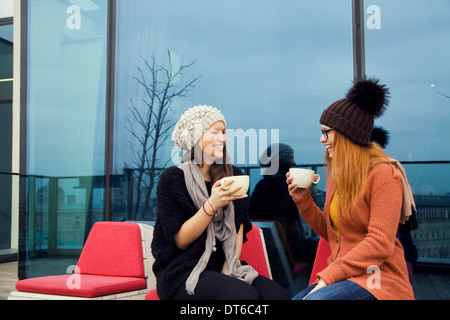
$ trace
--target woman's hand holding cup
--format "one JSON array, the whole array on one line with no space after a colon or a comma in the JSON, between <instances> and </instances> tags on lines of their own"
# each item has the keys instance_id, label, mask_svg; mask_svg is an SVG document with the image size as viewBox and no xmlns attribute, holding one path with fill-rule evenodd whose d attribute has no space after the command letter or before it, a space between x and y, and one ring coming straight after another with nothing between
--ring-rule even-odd
<instances>
[{"instance_id":1,"label":"woman's hand holding cup","mask_svg":"<svg viewBox=\"0 0 450 320\"><path fill-rule=\"evenodd\" d=\"M286 175L287 179L286 182L288 185L289 194L290 194L294 202L300 202L303 197L308 193L311 184L317 184L321 177L312 170L304 169L291 169Z\"/></svg>"},{"instance_id":2,"label":"woman's hand holding cup","mask_svg":"<svg viewBox=\"0 0 450 320\"><path fill-rule=\"evenodd\" d=\"M298 187L296 183L293 183L293 177L291 177L289 172L288 171L286 175L287 179L286 182L288 186L289 193L292 198L294 202L300 202L303 197L307 194L309 190L308 188L304 188Z\"/></svg>"},{"instance_id":3,"label":"woman's hand holding cup","mask_svg":"<svg viewBox=\"0 0 450 320\"><path fill-rule=\"evenodd\" d=\"M233 186L232 185L237 179L233 179L236 177L228 177L217 181L212 187L211 197L210 195L209 201L212 205L214 210L224 207L234 200L243 199L247 197L246 190L248 190L248 183L247 186L240 184ZM243 177L241 176L235 176L238 177Z\"/></svg>"}]
</instances>

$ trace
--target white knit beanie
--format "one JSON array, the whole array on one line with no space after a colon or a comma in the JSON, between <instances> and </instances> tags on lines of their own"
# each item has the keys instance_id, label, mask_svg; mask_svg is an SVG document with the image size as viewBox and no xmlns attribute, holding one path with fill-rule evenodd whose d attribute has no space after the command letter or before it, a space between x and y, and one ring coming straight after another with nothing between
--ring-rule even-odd
<instances>
[{"instance_id":1,"label":"white knit beanie","mask_svg":"<svg viewBox=\"0 0 450 320\"><path fill-rule=\"evenodd\" d=\"M172 135L172 138L177 146L186 151L190 151L208 129L217 121L223 121L226 125L225 119L221 112L213 107L204 105L202 106L195 106L187 110L180 118L176 125Z\"/></svg>"}]
</instances>

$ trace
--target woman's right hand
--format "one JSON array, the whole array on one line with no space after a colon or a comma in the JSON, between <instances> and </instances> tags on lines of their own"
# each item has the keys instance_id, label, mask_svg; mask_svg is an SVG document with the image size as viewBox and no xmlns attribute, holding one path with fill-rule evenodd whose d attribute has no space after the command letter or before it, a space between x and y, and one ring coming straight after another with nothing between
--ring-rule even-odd
<instances>
[{"instance_id":1,"label":"woman's right hand","mask_svg":"<svg viewBox=\"0 0 450 320\"><path fill-rule=\"evenodd\" d=\"M242 199L248 197L247 194L236 196L232 196L233 193L241 189L243 187L239 186L225 190L221 186L221 182L219 179L212 187L211 195L209 201L214 208L214 210L218 210L220 208L224 207L230 203L231 201L236 200ZM225 181L225 188L232 184L235 180Z\"/></svg>"},{"instance_id":2,"label":"woman's right hand","mask_svg":"<svg viewBox=\"0 0 450 320\"><path fill-rule=\"evenodd\" d=\"M286 182L288 186L289 193L295 203L301 202L301 201L306 194L308 194L309 189L297 187L297 184L293 183L293 177L290 177L290 173L288 172L287 171L286 178L287 178Z\"/></svg>"},{"instance_id":3,"label":"woman's right hand","mask_svg":"<svg viewBox=\"0 0 450 320\"><path fill-rule=\"evenodd\" d=\"M213 210L216 211L220 208L228 205L231 201L246 198L247 194L240 196L230 196L242 187L236 187L225 190L221 188L221 184L220 180L213 185L211 195L207 202L198 211L198 212L186 221L184 223L174 237L174 241L177 247L182 250L186 249L197 239L198 239L205 230L210 222L214 214ZM228 186L234 181L230 181L225 184L225 188Z\"/></svg>"}]
</instances>

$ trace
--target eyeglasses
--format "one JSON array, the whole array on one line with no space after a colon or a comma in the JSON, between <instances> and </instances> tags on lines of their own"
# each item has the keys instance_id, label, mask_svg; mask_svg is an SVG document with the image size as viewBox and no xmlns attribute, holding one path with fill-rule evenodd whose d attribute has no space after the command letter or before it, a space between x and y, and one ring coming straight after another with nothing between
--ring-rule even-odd
<instances>
[{"instance_id":1,"label":"eyeglasses","mask_svg":"<svg viewBox=\"0 0 450 320\"><path fill-rule=\"evenodd\" d=\"M329 129L325 130L321 129L322 134L325 138L326 139L330 138L328 136L329 131L330 132L334 130L333 129Z\"/></svg>"}]
</instances>

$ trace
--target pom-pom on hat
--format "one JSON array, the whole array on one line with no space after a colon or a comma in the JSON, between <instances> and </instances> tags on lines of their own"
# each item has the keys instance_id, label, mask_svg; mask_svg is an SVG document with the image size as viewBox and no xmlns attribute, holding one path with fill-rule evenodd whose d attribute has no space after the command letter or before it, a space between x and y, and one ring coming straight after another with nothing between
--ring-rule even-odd
<instances>
[{"instance_id":1,"label":"pom-pom on hat","mask_svg":"<svg viewBox=\"0 0 450 320\"><path fill-rule=\"evenodd\" d=\"M378 143L383 149L386 147L389 142L390 138L389 132L385 129L381 127L374 127L371 134L370 141Z\"/></svg>"},{"instance_id":2,"label":"pom-pom on hat","mask_svg":"<svg viewBox=\"0 0 450 320\"><path fill-rule=\"evenodd\" d=\"M370 138L374 123L374 119L380 117L384 112L388 104L389 90L383 85L378 84L379 80L372 79L356 81L351 89L350 88L345 98L335 102L325 109L320 119L320 123L333 129L344 135L357 144L365 146L370 143Z\"/></svg>"},{"instance_id":3,"label":"pom-pom on hat","mask_svg":"<svg viewBox=\"0 0 450 320\"><path fill-rule=\"evenodd\" d=\"M172 136L172 138L177 146L186 151L190 151L203 135L215 122L220 121L224 122L226 124L223 114L217 109L213 107L204 105L196 106L189 109L181 116L174 129Z\"/></svg>"}]
</instances>

